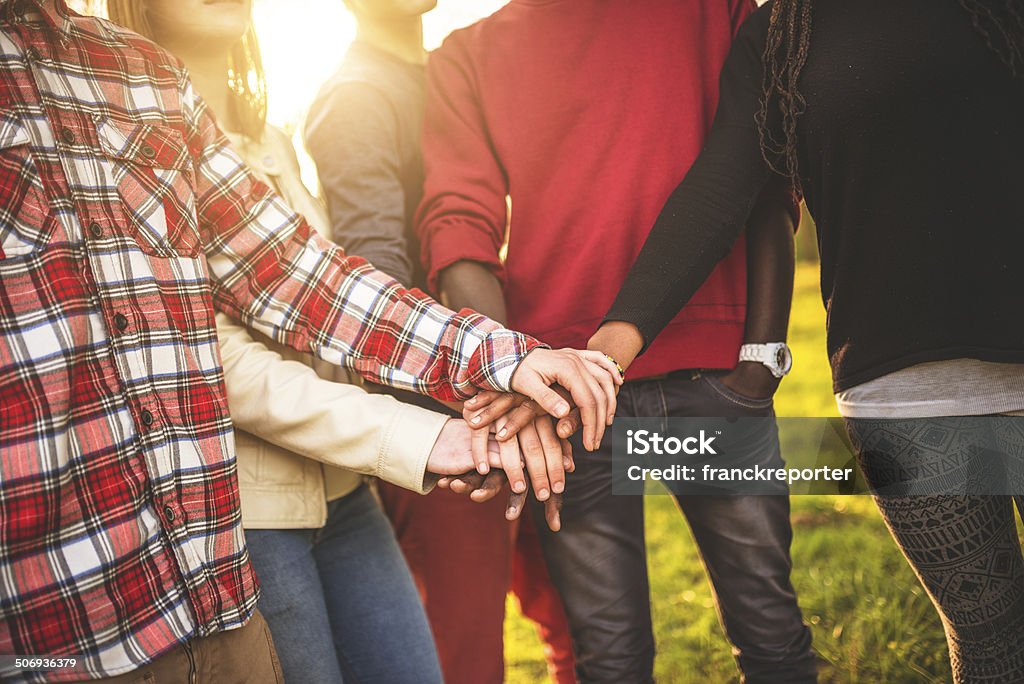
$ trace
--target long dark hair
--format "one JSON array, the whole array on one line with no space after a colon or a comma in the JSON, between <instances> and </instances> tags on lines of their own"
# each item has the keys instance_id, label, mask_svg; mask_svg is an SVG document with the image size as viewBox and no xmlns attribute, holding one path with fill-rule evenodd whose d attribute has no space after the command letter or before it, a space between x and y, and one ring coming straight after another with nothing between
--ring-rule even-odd
<instances>
[{"instance_id":1,"label":"long dark hair","mask_svg":"<svg viewBox=\"0 0 1024 684\"><path fill-rule=\"evenodd\" d=\"M799 88L799 79L807 60L811 37L814 0L776 0L771 12L770 23L764 55L764 78L761 105L756 117L764 157L768 164L777 172L791 180L796 190L800 190L797 154L797 126L807 104ZM976 31L1017 78L1024 77L1024 0L957 0L966 12Z\"/></svg>"}]
</instances>

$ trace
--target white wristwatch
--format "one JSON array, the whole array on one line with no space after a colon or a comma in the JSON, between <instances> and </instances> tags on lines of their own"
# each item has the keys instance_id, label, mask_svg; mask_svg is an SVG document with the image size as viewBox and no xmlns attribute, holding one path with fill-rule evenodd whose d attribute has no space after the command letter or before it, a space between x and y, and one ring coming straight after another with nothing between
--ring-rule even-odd
<instances>
[{"instance_id":1,"label":"white wristwatch","mask_svg":"<svg viewBox=\"0 0 1024 684\"><path fill-rule=\"evenodd\" d=\"M793 364L793 359L791 351L787 344L783 342L778 343L756 344L746 344L740 347L739 362L755 362L760 363L767 367L776 378L781 378L790 372Z\"/></svg>"}]
</instances>

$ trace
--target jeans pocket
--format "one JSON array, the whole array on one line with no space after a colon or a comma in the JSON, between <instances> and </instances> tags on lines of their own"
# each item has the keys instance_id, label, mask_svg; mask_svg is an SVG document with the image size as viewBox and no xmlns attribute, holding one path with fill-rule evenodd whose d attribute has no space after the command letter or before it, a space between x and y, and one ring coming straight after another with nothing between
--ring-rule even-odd
<instances>
[{"instance_id":1,"label":"jeans pocket","mask_svg":"<svg viewBox=\"0 0 1024 684\"><path fill-rule=\"evenodd\" d=\"M726 386L720 379L724 373L716 374L702 373L701 380L710 391L720 399L733 405L754 410L762 410L770 408L773 403L773 397L761 398L750 397L739 393Z\"/></svg>"},{"instance_id":2,"label":"jeans pocket","mask_svg":"<svg viewBox=\"0 0 1024 684\"><path fill-rule=\"evenodd\" d=\"M155 256L169 258L181 257L194 258L200 253L200 242L193 175L188 149L182 135L174 129L166 126L142 123L128 123L107 119L97 121L97 133L101 148L109 163L117 191L128 219L127 227L144 253Z\"/></svg>"}]
</instances>

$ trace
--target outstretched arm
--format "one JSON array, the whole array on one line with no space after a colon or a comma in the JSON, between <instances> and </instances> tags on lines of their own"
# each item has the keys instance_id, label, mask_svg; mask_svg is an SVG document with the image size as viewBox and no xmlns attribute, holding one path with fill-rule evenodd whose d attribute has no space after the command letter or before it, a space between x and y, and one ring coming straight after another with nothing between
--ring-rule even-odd
<instances>
[{"instance_id":1,"label":"outstretched arm","mask_svg":"<svg viewBox=\"0 0 1024 684\"><path fill-rule=\"evenodd\" d=\"M309 365L286 359L250 335L248 330L221 314L217 316L217 328L231 417L235 426L280 447L321 462L378 478L421 494L430 491L438 477L464 474L476 465L471 451L473 431L465 421L451 419L444 415L401 402L387 395L369 393L359 387L322 378ZM499 444L491 438L482 446L491 466L501 467Z\"/></svg>"},{"instance_id":2,"label":"outstretched arm","mask_svg":"<svg viewBox=\"0 0 1024 684\"><path fill-rule=\"evenodd\" d=\"M357 386L323 379L306 364L286 359L252 337L247 329L220 313L217 317L217 329L231 418L236 427L281 447L327 464L380 478L402 487L423 493L430 489L434 479L427 477L427 462L432 448L448 420L446 416L400 402L387 395L370 394Z\"/></svg>"},{"instance_id":3,"label":"outstretched arm","mask_svg":"<svg viewBox=\"0 0 1024 684\"><path fill-rule=\"evenodd\" d=\"M198 268L209 273L215 307L275 340L299 350L311 352L327 362L345 366L377 383L412 390L444 400L462 400L482 389L523 391L556 415L567 415L570 406L548 387L558 383L570 390L574 402L592 409L584 414L585 427L604 430L593 409L600 404L584 359L575 352L546 350L539 341L509 330L473 311L451 312L416 290L407 290L360 258L347 256L342 249L318 237L301 217L290 210L269 188L257 181L228 145L202 100L195 96L186 76L179 85L185 108L186 135L195 170L196 202L206 259Z\"/></svg>"},{"instance_id":4,"label":"outstretched arm","mask_svg":"<svg viewBox=\"0 0 1024 684\"><path fill-rule=\"evenodd\" d=\"M767 16L762 8L741 28L722 71L719 108L705 147L682 182L670 196L606 318L605 322L592 339L589 347L612 354L625 366L643 350L686 304L726 254L747 223L772 173L763 157L755 119L761 96L763 67L761 58Z\"/></svg>"}]
</instances>

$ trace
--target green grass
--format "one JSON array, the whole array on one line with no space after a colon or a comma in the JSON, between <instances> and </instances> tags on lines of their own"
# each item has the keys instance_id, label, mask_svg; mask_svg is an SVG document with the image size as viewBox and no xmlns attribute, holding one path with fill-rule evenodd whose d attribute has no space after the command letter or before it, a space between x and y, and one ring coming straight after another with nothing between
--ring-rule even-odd
<instances>
[{"instance_id":1,"label":"green grass","mask_svg":"<svg viewBox=\"0 0 1024 684\"><path fill-rule=\"evenodd\" d=\"M893 543L870 498L864 497L801 496L792 498L794 580L807 621L811 624L816 648L822 660L822 682L887 684L945 682L951 680L941 623L915 577ZM658 645L656 672L659 683L714 684L739 680L729 646L718 623L706 578L691 535L670 496L649 496L646 519L654 626ZM790 338L797 364L776 397L779 416L836 416L824 341L824 314L818 290L816 264L801 263L798 269ZM548 681L542 648L534 627L519 615L514 599L509 598L506 630L507 681L512 684L530 684Z\"/></svg>"}]
</instances>

